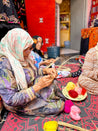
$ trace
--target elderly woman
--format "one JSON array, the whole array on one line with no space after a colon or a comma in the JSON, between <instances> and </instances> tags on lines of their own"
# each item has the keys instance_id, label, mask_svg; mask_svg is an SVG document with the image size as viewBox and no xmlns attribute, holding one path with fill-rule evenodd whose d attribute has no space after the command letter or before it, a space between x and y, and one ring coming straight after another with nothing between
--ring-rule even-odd
<instances>
[{"instance_id":1,"label":"elderly woman","mask_svg":"<svg viewBox=\"0 0 98 131\"><path fill-rule=\"evenodd\" d=\"M87 52L84 63L83 67L83 71L78 80L78 85L79 83L80 87L84 87L89 93L94 95L98 95L98 42L97 45L93 48L92 48Z\"/></svg>"},{"instance_id":2,"label":"elderly woman","mask_svg":"<svg viewBox=\"0 0 98 131\"><path fill-rule=\"evenodd\" d=\"M7 110L14 112L18 112L30 115L34 115L43 116L51 114L57 114L63 110L64 106L64 102L61 98L57 96L57 89L56 84L54 80L57 76L57 74L56 70L51 68L47 69L40 69L42 68L36 69L36 68L33 63L32 59L30 57L31 48L33 43L33 41L30 35L25 31L22 29L16 28L11 30L2 38L2 39L0 43L0 95L3 101L3 104Z\"/></svg>"}]
</instances>

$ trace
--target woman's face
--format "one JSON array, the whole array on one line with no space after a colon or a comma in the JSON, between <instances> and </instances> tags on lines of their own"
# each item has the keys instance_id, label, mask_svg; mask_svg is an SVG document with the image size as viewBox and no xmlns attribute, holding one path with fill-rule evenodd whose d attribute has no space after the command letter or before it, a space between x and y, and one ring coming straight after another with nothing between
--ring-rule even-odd
<instances>
[{"instance_id":1,"label":"woman's face","mask_svg":"<svg viewBox=\"0 0 98 131\"><path fill-rule=\"evenodd\" d=\"M32 46L31 44L28 48L23 51L24 59L28 58L28 57L32 50Z\"/></svg>"},{"instance_id":2,"label":"woman's face","mask_svg":"<svg viewBox=\"0 0 98 131\"><path fill-rule=\"evenodd\" d=\"M39 50L41 49L42 43L42 39L40 38L38 38L36 45L36 49Z\"/></svg>"}]
</instances>

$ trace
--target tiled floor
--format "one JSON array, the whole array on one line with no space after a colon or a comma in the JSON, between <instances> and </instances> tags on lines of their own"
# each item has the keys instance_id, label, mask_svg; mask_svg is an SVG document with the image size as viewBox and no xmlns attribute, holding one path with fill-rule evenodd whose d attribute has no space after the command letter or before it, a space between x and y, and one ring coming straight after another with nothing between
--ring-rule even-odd
<instances>
[{"instance_id":1,"label":"tiled floor","mask_svg":"<svg viewBox=\"0 0 98 131\"><path fill-rule=\"evenodd\" d=\"M60 53L61 57L63 55L79 55L80 51L71 49L61 48L60 49Z\"/></svg>"},{"instance_id":2,"label":"tiled floor","mask_svg":"<svg viewBox=\"0 0 98 131\"><path fill-rule=\"evenodd\" d=\"M72 49L60 48L60 57L61 57L66 60L70 58L71 57L76 56L80 54L80 51L74 50Z\"/></svg>"},{"instance_id":3,"label":"tiled floor","mask_svg":"<svg viewBox=\"0 0 98 131\"><path fill-rule=\"evenodd\" d=\"M77 50L64 48L60 48L60 56L65 58L70 57L75 55L79 55L80 53L81 52ZM46 58L48 58L48 54L47 53L43 56Z\"/></svg>"}]
</instances>

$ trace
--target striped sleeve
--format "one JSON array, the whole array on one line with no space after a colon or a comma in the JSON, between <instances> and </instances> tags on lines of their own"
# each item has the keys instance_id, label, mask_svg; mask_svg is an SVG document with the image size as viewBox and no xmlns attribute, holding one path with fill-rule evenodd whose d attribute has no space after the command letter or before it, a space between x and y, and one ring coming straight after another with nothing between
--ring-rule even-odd
<instances>
[{"instance_id":1,"label":"striped sleeve","mask_svg":"<svg viewBox=\"0 0 98 131\"><path fill-rule=\"evenodd\" d=\"M10 89L7 85L6 88L4 84L3 83L0 87L0 95L5 103L10 106L20 106L24 105L29 102L36 98L36 97L33 91L32 92L32 87L30 87L24 90L22 90L18 92L17 92L11 88Z\"/></svg>"}]
</instances>

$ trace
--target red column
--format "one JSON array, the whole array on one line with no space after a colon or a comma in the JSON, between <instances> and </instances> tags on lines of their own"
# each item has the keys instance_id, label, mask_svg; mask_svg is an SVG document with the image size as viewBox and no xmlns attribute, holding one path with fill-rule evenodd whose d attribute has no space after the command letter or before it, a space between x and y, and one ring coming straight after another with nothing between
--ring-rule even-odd
<instances>
[{"instance_id":1,"label":"red column","mask_svg":"<svg viewBox=\"0 0 98 131\"><path fill-rule=\"evenodd\" d=\"M55 0L38 0L40 1L34 0L25 0L26 16L27 20L27 24L28 32L29 32L31 36L38 35L42 37L43 39L43 43L44 43L42 47L42 49L44 52L47 51L47 47L51 46L53 42L54 44L55 42Z\"/></svg>"}]
</instances>

